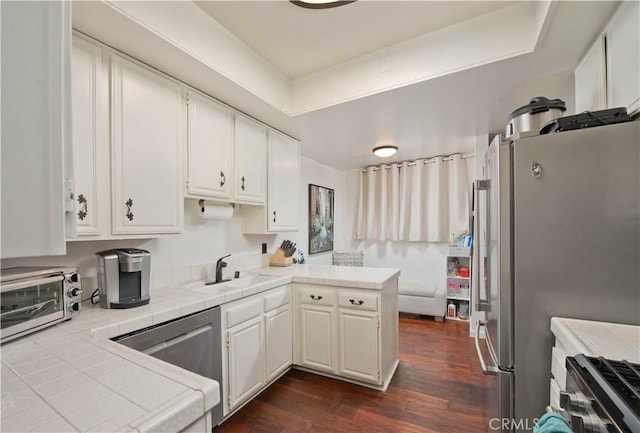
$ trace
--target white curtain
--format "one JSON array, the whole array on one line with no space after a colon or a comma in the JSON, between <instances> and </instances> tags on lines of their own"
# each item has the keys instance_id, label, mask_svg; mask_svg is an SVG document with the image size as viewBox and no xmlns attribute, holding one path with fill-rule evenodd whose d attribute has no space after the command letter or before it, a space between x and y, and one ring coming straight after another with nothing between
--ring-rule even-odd
<instances>
[{"instance_id":1,"label":"white curtain","mask_svg":"<svg viewBox=\"0 0 640 433\"><path fill-rule=\"evenodd\" d=\"M469 189L466 165L459 153L446 158L440 157L424 160L371 167L361 171L356 228L354 234L355 239L363 239L389 241L411 241L446 242L453 232L458 236L469 231Z\"/></svg>"}]
</instances>

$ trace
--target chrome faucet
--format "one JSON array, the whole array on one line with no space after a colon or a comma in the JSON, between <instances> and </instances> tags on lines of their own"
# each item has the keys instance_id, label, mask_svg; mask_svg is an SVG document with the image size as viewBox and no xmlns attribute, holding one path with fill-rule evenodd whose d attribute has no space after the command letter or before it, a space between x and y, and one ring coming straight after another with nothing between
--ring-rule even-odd
<instances>
[{"instance_id":1,"label":"chrome faucet","mask_svg":"<svg viewBox=\"0 0 640 433\"><path fill-rule=\"evenodd\" d=\"M222 260L232 255L230 254L227 255L222 257L217 260L216 265L216 278L214 283L212 284L222 283L220 282L231 281L229 280L224 280L222 274L223 268L227 267L227 263Z\"/></svg>"}]
</instances>

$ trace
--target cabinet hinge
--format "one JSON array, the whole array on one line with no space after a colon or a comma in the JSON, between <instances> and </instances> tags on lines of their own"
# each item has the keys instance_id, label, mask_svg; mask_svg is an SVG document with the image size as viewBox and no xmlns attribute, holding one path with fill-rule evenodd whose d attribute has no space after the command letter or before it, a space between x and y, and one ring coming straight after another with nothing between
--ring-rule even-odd
<instances>
[{"instance_id":1,"label":"cabinet hinge","mask_svg":"<svg viewBox=\"0 0 640 433\"><path fill-rule=\"evenodd\" d=\"M226 347L229 348L230 346L230 341L228 338L226 341Z\"/></svg>"},{"instance_id":2,"label":"cabinet hinge","mask_svg":"<svg viewBox=\"0 0 640 433\"><path fill-rule=\"evenodd\" d=\"M378 381L380 381L381 375L380 368L377 373L377 377Z\"/></svg>"},{"instance_id":3,"label":"cabinet hinge","mask_svg":"<svg viewBox=\"0 0 640 433\"><path fill-rule=\"evenodd\" d=\"M377 328L380 329L380 317L378 316L376 317L377 321Z\"/></svg>"}]
</instances>

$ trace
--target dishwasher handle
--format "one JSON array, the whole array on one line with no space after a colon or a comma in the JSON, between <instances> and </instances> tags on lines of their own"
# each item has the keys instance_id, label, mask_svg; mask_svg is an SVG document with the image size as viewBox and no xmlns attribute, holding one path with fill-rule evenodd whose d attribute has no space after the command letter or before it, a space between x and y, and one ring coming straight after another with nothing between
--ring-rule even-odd
<instances>
[{"instance_id":1,"label":"dishwasher handle","mask_svg":"<svg viewBox=\"0 0 640 433\"><path fill-rule=\"evenodd\" d=\"M176 337L170 339L149 347L141 351L146 354L152 356L156 353L164 349L169 348L173 346L195 337L199 335L213 330L213 324L208 324L201 327Z\"/></svg>"}]
</instances>

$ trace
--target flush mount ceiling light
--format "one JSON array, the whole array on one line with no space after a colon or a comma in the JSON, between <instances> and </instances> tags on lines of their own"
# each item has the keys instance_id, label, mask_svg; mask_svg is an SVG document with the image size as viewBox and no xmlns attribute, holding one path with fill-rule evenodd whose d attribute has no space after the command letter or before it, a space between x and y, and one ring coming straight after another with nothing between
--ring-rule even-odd
<instances>
[{"instance_id":1,"label":"flush mount ceiling light","mask_svg":"<svg viewBox=\"0 0 640 433\"><path fill-rule=\"evenodd\" d=\"M382 146L374 147L373 152L376 156L384 158L389 157L393 155L397 152L398 148L397 146L388 145L384 145Z\"/></svg>"},{"instance_id":2,"label":"flush mount ceiling light","mask_svg":"<svg viewBox=\"0 0 640 433\"><path fill-rule=\"evenodd\" d=\"M290 0L290 2L297 6L304 8L311 9L324 9L333 8L341 6L355 2L356 0L337 1L329 0Z\"/></svg>"}]
</instances>

